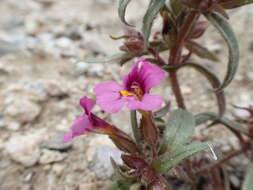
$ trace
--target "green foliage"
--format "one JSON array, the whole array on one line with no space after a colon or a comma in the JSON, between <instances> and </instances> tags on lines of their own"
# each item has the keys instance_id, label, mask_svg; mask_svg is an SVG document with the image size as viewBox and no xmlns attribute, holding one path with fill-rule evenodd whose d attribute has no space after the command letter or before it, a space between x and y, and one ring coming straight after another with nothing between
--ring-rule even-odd
<instances>
[{"instance_id":1,"label":"green foliage","mask_svg":"<svg viewBox=\"0 0 253 190\"><path fill-rule=\"evenodd\" d=\"M158 14L160 10L164 5L165 4L165 0L151 0L149 4L148 10L147 10L143 19L143 22L142 31L144 35L144 41L147 48L149 38L151 31L151 30L153 23L154 20Z\"/></svg>"},{"instance_id":2,"label":"green foliage","mask_svg":"<svg viewBox=\"0 0 253 190\"><path fill-rule=\"evenodd\" d=\"M252 190L253 186L253 165L252 163L248 170L244 181L242 186L242 190Z\"/></svg>"},{"instance_id":3,"label":"green foliage","mask_svg":"<svg viewBox=\"0 0 253 190\"><path fill-rule=\"evenodd\" d=\"M209 120L214 121L218 123L220 123L229 128L233 130L239 131L244 134L247 135L248 135L248 133L246 129L240 124L236 122L229 120L227 117L218 115L218 114L211 112L204 112L206 113L202 113L195 116L196 124L197 126L204 123Z\"/></svg>"},{"instance_id":4,"label":"green foliage","mask_svg":"<svg viewBox=\"0 0 253 190\"><path fill-rule=\"evenodd\" d=\"M121 179L117 181L104 189L105 190L129 190L130 186L131 186L132 182L126 179Z\"/></svg>"},{"instance_id":5,"label":"green foliage","mask_svg":"<svg viewBox=\"0 0 253 190\"><path fill-rule=\"evenodd\" d=\"M192 135L193 135L195 126L195 121L193 115L189 112L185 110L179 109L174 111L170 114L170 117L169 122L164 131L164 134L161 148L160 149L160 153L164 153L167 150L171 151L175 149L178 145L183 145L188 142Z\"/></svg>"},{"instance_id":6,"label":"green foliage","mask_svg":"<svg viewBox=\"0 0 253 190\"><path fill-rule=\"evenodd\" d=\"M171 152L167 155L163 156L155 161L154 160L153 166L157 172L161 173L165 173L166 172L181 162L185 159L191 156L212 146L211 142L205 142L203 143L194 143L187 145L182 145L177 147L177 149Z\"/></svg>"},{"instance_id":7,"label":"green foliage","mask_svg":"<svg viewBox=\"0 0 253 190\"><path fill-rule=\"evenodd\" d=\"M140 183L136 183L132 185L131 186L129 190L140 190L141 184Z\"/></svg>"},{"instance_id":8,"label":"green foliage","mask_svg":"<svg viewBox=\"0 0 253 190\"><path fill-rule=\"evenodd\" d=\"M230 84L234 77L236 73L239 63L239 46L235 35L232 28L231 27L226 18L223 17L218 14L215 13L205 14L206 17L213 25L219 32L222 36L226 42L228 46L229 50L229 60L227 68L227 72L224 80L220 87L216 90L221 90L228 86Z\"/></svg>"},{"instance_id":9,"label":"green foliage","mask_svg":"<svg viewBox=\"0 0 253 190\"><path fill-rule=\"evenodd\" d=\"M118 53L113 55L97 58L86 58L78 60L78 62L94 63L106 63L112 61L121 59L128 56L128 54L126 53Z\"/></svg>"},{"instance_id":10,"label":"green foliage","mask_svg":"<svg viewBox=\"0 0 253 190\"><path fill-rule=\"evenodd\" d=\"M185 47L190 51L191 51L199 57L202 58L207 59L211 61L218 62L219 60L215 54L210 51L206 48L199 44L193 41L188 41L185 43Z\"/></svg>"},{"instance_id":11,"label":"green foliage","mask_svg":"<svg viewBox=\"0 0 253 190\"><path fill-rule=\"evenodd\" d=\"M119 17L123 23L129 26L130 26L132 25L128 24L125 18L126 9L131 0L119 0L119 2L118 13Z\"/></svg>"}]
</instances>

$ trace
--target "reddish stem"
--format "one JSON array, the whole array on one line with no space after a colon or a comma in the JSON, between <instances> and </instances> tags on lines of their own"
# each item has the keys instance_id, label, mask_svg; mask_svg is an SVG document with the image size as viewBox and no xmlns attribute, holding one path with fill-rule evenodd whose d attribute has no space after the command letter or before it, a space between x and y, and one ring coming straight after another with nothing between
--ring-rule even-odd
<instances>
[{"instance_id":1,"label":"reddish stem","mask_svg":"<svg viewBox=\"0 0 253 190\"><path fill-rule=\"evenodd\" d=\"M186 17L186 19L179 31L176 42L175 43L173 47L171 48L169 60L169 64L172 65L180 64L181 56L182 49L184 41L186 40L190 32L195 21L198 16L198 13L196 12L190 12ZM183 109L187 109L186 108L179 83L177 76L176 69L175 70L171 70L169 75L172 87L173 92L176 98L176 99L178 106L179 107Z\"/></svg>"}]
</instances>

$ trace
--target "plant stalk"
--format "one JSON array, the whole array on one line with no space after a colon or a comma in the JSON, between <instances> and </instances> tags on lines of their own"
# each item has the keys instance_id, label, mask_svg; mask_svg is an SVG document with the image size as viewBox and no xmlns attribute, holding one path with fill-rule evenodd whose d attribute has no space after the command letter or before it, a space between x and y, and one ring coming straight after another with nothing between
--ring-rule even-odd
<instances>
[{"instance_id":1,"label":"plant stalk","mask_svg":"<svg viewBox=\"0 0 253 190\"><path fill-rule=\"evenodd\" d=\"M180 29L175 43L171 49L170 54L169 61L169 65L173 65L180 64L181 59L182 49L184 42L187 38L189 34L191 31L192 27L197 19L198 17L198 13L194 11L191 11L186 17L185 21ZM169 77L172 85L172 89L174 94L176 98L177 103L179 108L186 109L183 96L181 90L177 76L176 69L174 70L169 71Z\"/></svg>"}]
</instances>

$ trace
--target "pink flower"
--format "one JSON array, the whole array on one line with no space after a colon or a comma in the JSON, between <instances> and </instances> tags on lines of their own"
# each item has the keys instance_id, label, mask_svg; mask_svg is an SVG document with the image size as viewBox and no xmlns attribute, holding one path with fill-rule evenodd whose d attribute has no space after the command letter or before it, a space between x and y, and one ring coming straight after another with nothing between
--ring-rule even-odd
<instances>
[{"instance_id":1,"label":"pink flower","mask_svg":"<svg viewBox=\"0 0 253 190\"><path fill-rule=\"evenodd\" d=\"M123 85L119 84L113 81L100 84L95 87L94 91L96 95L97 103L103 110L109 113L113 113L117 112L127 103L128 109L133 110L141 110L150 111L158 109L162 105L163 99L159 96L150 94L150 89L155 86L158 85L165 76L165 72L160 69L160 68L156 66L151 64L143 58L139 58L133 67L131 72L123 77Z\"/></svg>"},{"instance_id":2,"label":"pink flower","mask_svg":"<svg viewBox=\"0 0 253 190\"><path fill-rule=\"evenodd\" d=\"M98 117L91 112L91 110L94 106L94 102L92 100L85 96L80 101L80 103L84 110L84 113L75 120L72 126L71 131L65 134L64 137L63 142L67 143L68 142L72 139L76 137L90 132L108 135L118 148L123 151L129 153L133 154L139 151L138 150L136 146L136 145L131 138L131 137L116 127L112 125L111 125L104 120Z\"/></svg>"},{"instance_id":3,"label":"pink flower","mask_svg":"<svg viewBox=\"0 0 253 190\"><path fill-rule=\"evenodd\" d=\"M111 127L107 122L98 117L92 113L91 114L91 110L94 106L94 102L90 99L88 97L84 96L80 101L80 104L83 108L84 109L84 113L75 120L71 128L71 131L65 134L64 137L63 141L65 142L69 142L72 138L82 135L88 132L100 133L107 134L109 130Z\"/></svg>"}]
</instances>

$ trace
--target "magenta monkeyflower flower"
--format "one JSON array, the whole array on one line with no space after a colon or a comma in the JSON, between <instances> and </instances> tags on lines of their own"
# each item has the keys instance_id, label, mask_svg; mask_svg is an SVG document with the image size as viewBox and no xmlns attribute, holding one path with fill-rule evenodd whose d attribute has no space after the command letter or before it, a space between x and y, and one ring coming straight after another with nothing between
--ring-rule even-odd
<instances>
[{"instance_id":1,"label":"magenta monkeyflower flower","mask_svg":"<svg viewBox=\"0 0 253 190\"><path fill-rule=\"evenodd\" d=\"M119 149L125 152L134 154L134 153L138 152L138 150L135 144L131 138L126 134L115 126L111 125L104 120L98 117L91 112L91 110L94 106L94 102L92 100L85 96L80 101L81 106L83 107L84 111L83 115L79 116L74 122L72 126L71 131L65 134L64 137L63 142L68 142L73 138L90 132L94 133L107 134Z\"/></svg>"},{"instance_id":2,"label":"magenta monkeyflower flower","mask_svg":"<svg viewBox=\"0 0 253 190\"><path fill-rule=\"evenodd\" d=\"M140 110L151 111L157 109L162 105L163 99L159 96L150 94L150 89L155 86L159 84L161 80L165 78L165 72L158 67L150 63L143 58L139 58L135 63L133 67L131 72L123 77L123 85L119 84L113 81L100 84L95 87L94 91L96 95L97 103L103 110L109 113L113 113L118 112L127 102L127 107L131 110Z\"/></svg>"},{"instance_id":3,"label":"magenta monkeyflower flower","mask_svg":"<svg viewBox=\"0 0 253 190\"><path fill-rule=\"evenodd\" d=\"M64 142L68 142L73 138L84 134L88 132L90 132L106 134L110 133L110 129L113 127L110 125L105 121L98 117L92 113L91 114L91 110L94 106L94 102L90 99L88 97L84 96L80 101L80 105L83 107L84 111L83 115L79 116L74 122L72 126L71 131L65 134L64 137Z\"/></svg>"}]
</instances>

